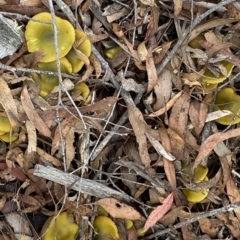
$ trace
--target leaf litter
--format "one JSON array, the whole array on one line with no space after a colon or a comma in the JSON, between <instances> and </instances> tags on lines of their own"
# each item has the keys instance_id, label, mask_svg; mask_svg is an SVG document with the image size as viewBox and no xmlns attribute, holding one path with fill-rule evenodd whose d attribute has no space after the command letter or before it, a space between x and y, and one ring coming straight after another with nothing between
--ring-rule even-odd
<instances>
[{"instance_id":1,"label":"leaf litter","mask_svg":"<svg viewBox=\"0 0 240 240\"><path fill-rule=\"evenodd\" d=\"M38 13L47 12L71 23L73 27L84 31L88 36L74 41L82 45L86 39L92 42L92 52L89 58L72 44L78 60L85 65L77 74L67 74L57 65L58 72L43 72L36 67L44 56L43 50L31 53L27 41L12 55L0 59L0 184L0 208L5 220L1 225L0 239L47 239L42 229L49 216L60 220L60 213L66 214L80 227L75 239L98 239L104 230L106 239L158 239L240 239L239 223L240 217L238 209L240 205L239 142L240 103L229 100L226 95L223 104L214 104L219 90L229 87L239 96L239 19L240 7L238 1L232 0L197 1L190 4L182 0L164 1L142 0L106 1L39 0L33 1L1 1L0 22L3 16L9 19L9 28L14 28L18 34L26 32L26 27L31 18ZM56 76L58 84L43 97L39 96L45 83L36 81L35 74ZM98 223L98 232L93 227L94 218L105 216L106 222ZM217 119L233 118L229 124L221 125ZM105 224L110 221L115 231L114 237ZM52 42L53 52L57 52L57 44ZM7 37L16 37L11 29ZM52 23L55 30L59 27Z\"/></svg>"}]
</instances>

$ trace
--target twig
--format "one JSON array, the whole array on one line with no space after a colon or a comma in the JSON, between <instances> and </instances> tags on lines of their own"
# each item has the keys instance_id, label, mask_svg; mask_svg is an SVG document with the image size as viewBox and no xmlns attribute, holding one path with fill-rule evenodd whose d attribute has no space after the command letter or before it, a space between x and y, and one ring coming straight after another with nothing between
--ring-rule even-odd
<instances>
[{"instance_id":1,"label":"twig","mask_svg":"<svg viewBox=\"0 0 240 240\"><path fill-rule=\"evenodd\" d=\"M168 228L167 229L158 231L155 233L144 237L144 239L151 239L157 236L158 237L180 228L188 225L199 220L213 216L220 213L234 210L235 208L239 208L240 206L240 202L235 202L237 203L233 203L221 208L215 209L211 211L204 213L192 218L187 220L188 221L181 222L177 224L172 227Z\"/></svg>"},{"instance_id":2,"label":"twig","mask_svg":"<svg viewBox=\"0 0 240 240\"><path fill-rule=\"evenodd\" d=\"M10 66L0 63L0 69L9 70L7 71L16 72L32 73L48 75L53 76L58 76L58 73L56 72L47 71L43 71L35 69L23 68L19 68ZM62 76L67 78L75 80L79 80L79 76L73 76L68 74L62 73Z\"/></svg>"},{"instance_id":3,"label":"twig","mask_svg":"<svg viewBox=\"0 0 240 240\"><path fill-rule=\"evenodd\" d=\"M183 42L186 38L192 29L193 28L205 18L212 13L221 7L227 4L229 4L236 1L237 0L224 0L226 1L222 1L218 4L217 4L212 8L202 14L197 16L190 26L184 31L181 37L170 52L169 52L167 56L157 68L157 72L158 74L162 72L162 71L170 60L171 60L173 56L180 47Z\"/></svg>"}]
</instances>

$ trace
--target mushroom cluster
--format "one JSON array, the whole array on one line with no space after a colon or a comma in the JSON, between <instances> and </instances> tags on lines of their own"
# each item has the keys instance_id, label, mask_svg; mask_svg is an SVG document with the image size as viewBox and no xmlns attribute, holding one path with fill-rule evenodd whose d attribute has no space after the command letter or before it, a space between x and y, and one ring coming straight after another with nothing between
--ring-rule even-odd
<instances>
[{"instance_id":1,"label":"mushroom cluster","mask_svg":"<svg viewBox=\"0 0 240 240\"><path fill-rule=\"evenodd\" d=\"M70 74L79 72L83 67L85 62L82 58L88 58L91 53L91 43L86 34L79 30L74 28L70 22L59 17L56 17L56 22L58 41L58 49L60 58L61 72ZM26 26L25 36L27 43L27 47L29 52L41 52L43 55L43 57L37 65L36 68L40 70L47 71L52 71L56 72L57 68L56 61L56 55L54 43L54 30L52 24L52 18L51 14L47 12L43 12L36 15L30 20ZM56 77L46 75L32 74L34 80L40 84L41 88L40 95L45 98L53 89L56 86L58 86L58 78Z\"/></svg>"},{"instance_id":2,"label":"mushroom cluster","mask_svg":"<svg viewBox=\"0 0 240 240\"><path fill-rule=\"evenodd\" d=\"M221 124L224 125L231 125L235 124L240 123L240 96L236 94L233 88L229 87L226 87L219 90L216 95L215 104L215 110L227 110L233 113L215 120L216 122ZM231 75L234 66L233 64L229 62L224 60L219 63L220 64L222 69L224 69L224 74L221 72L216 75L211 71L207 67L201 79L205 88L207 94L208 92L212 90L217 88L219 83L223 82L226 79ZM200 34L200 35L193 39L189 44L192 48L197 49L203 49L199 43L201 40L205 40L204 34Z\"/></svg>"}]
</instances>

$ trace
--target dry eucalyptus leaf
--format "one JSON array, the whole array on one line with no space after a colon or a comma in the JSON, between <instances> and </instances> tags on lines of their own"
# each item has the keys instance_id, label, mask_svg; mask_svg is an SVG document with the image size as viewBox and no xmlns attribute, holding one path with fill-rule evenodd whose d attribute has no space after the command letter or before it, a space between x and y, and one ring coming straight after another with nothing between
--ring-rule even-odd
<instances>
[{"instance_id":1,"label":"dry eucalyptus leaf","mask_svg":"<svg viewBox=\"0 0 240 240\"><path fill-rule=\"evenodd\" d=\"M151 160L148 152L147 141L147 139L145 133L147 131L147 127L142 114L138 108L136 106L132 105L128 105L128 108L129 120L133 128L134 133L135 133L138 144L138 149L140 154L141 160L144 166L148 168L150 167Z\"/></svg>"},{"instance_id":2,"label":"dry eucalyptus leaf","mask_svg":"<svg viewBox=\"0 0 240 240\"><path fill-rule=\"evenodd\" d=\"M173 0L174 6L174 18L176 18L176 20L181 12L183 4L183 0Z\"/></svg>"},{"instance_id":3,"label":"dry eucalyptus leaf","mask_svg":"<svg viewBox=\"0 0 240 240\"><path fill-rule=\"evenodd\" d=\"M163 71L158 75L158 79L157 83L154 87L154 91L156 95L156 101L153 107L153 110L156 111L164 107L169 100L171 96L172 91L172 87L171 74L169 70L165 69L163 69Z\"/></svg>"},{"instance_id":4,"label":"dry eucalyptus leaf","mask_svg":"<svg viewBox=\"0 0 240 240\"><path fill-rule=\"evenodd\" d=\"M1 88L0 95L0 102L2 105L8 117L12 127L15 132L15 128L17 132L18 125L16 121L16 120L20 119L18 117L18 113L17 108L15 103L10 89L8 85L5 80L1 77L0 78L0 90Z\"/></svg>"},{"instance_id":5,"label":"dry eucalyptus leaf","mask_svg":"<svg viewBox=\"0 0 240 240\"><path fill-rule=\"evenodd\" d=\"M44 136L51 138L51 132L50 130L42 119L36 111L33 105L29 95L27 89L26 85L24 85L21 95L21 99L22 105L29 119L37 130Z\"/></svg>"},{"instance_id":6,"label":"dry eucalyptus leaf","mask_svg":"<svg viewBox=\"0 0 240 240\"><path fill-rule=\"evenodd\" d=\"M142 61L146 61L147 56L148 54L148 50L147 50L145 41L142 42L138 45L137 52L140 60Z\"/></svg>"},{"instance_id":7,"label":"dry eucalyptus leaf","mask_svg":"<svg viewBox=\"0 0 240 240\"><path fill-rule=\"evenodd\" d=\"M132 220L144 220L144 217L137 211L132 207L124 203L122 203L117 200L113 198L105 198L101 199L94 203L104 208L112 217L116 218L120 218Z\"/></svg>"}]
</instances>

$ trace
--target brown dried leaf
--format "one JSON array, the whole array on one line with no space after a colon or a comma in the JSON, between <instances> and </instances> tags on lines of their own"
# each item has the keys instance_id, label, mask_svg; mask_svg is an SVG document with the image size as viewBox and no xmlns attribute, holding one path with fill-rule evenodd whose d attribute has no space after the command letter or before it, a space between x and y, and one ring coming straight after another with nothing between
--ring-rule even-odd
<instances>
[{"instance_id":1,"label":"brown dried leaf","mask_svg":"<svg viewBox=\"0 0 240 240\"><path fill-rule=\"evenodd\" d=\"M176 189L176 174L175 170L174 163L169 161L165 158L163 158L164 171L166 175L168 181L173 190ZM169 136L165 128L160 128L159 130L159 134L160 134L163 147L169 152L171 152L171 144Z\"/></svg>"},{"instance_id":2,"label":"brown dried leaf","mask_svg":"<svg viewBox=\"0 0 240 240\"><path fill-rule=\"evenodd\" d=\"M54 133L53 141L52 142L51 155L52 155L56 152L60 145L61 141L60 134L62 134L62 137L65 138L69 132L72 127L80 120L78 119L74 116L70 115L71 116L66 117L61 123L59 127L57 127ZM61 128L61 132L60 130Z\"/></svg>"},{"instance_id":3,"label":"brown dried leaf","mask_svg":"<svg viewBox=\"0 0 240 240\"><path fill-rule=\"evenodd\" d=\"M150 166L151 160L148 151L147 143L147 139L145 133L147 131L147 127L144 121L143 116L139 109L136 106L132 105L128 105L128 108L129 120L133 128L134 133L135 133L138 144L139 153L141 158L142 164L147 168L151 167Z\"/></svg>"},{"instance_id":4,"label":"brown dried leaf","mask_svg":"<svg viewBox=\"0 0 240 240\"><path fill-rule=\"evenodd\" d=\"M156 95L156 101L153 107L153 109L154 111L159 110L159 109L164 107L169 100L171 96L172 91L172 87L171 74L169 70L165 69L163 69L163 71L158 75L158 79L157 83L154 88L154 91Z\"/></svg>"},{"instance_id":5,"label":"brown dried leaf","mask_svg":"<svg viewBox=\"0 0 240 240\"><path fill-rule=\"evenodd\" d=\"M228 13L231 19L232 18L233 18L237 20L240 20L240 13L238 9L232 4L228 4L227 6L226 4L227 11L228 9Z\"/></svg>"},{"instance_id":6,"label":"brown dried leaf","mask_svg":"<svg viewBox=\"0 0 240 240\"><path fill-rule=\"evenodd\" d=\"M168 133L171 145L172 151L171 153L175 156L177 160L182 160L183 155L184 151L185 143L183 139L174 131L170 128L168 128L167 130L167 134Z\"/></svg>"},{"instance_id":7,"label":"brown dried leaf","mask_svg":"<svg viewBox=\"0 0 240 240\"><path fill-rule=\"evenodd\" d=\"M171 46L172 42L164 42L163 44L158 47L161 49L161 50L159 54L155 56L154 57L154 62L156 65L161 62L166 55L167 52ZM155 52L155 49L154 50Z\"/></svg>"},{"instance_id":8,"label":"brown dried leaf","mask_svg":"<svg viewBox=\"0 0 240 240\"><path fill-rule=\"evenodd\" d=\"M175 103L182 94L182 91L177 94L171 99L170 100L166 105L167 106L165 106L157 111L148 115L148 117L156 117L161 115L168 111Z\"/></svg>"},{"instance_id":9,"label":"brown dried leaf","mask_svg":"<svg viewBox=\"0 0 240 240\"><path fill-rule=\"evenodd\" d=\"M196 100L195 100L191 102L189 110L189 115L191 122L194 127L197 134L198 135L200 135L201 132L206 120L208 111L208 107L206 103L204 102L200 102Z\"/></svg>"},{"instance_id":10,"label":"brown dried leaf","mask_svg":"<svg viewBox=\"0 0 240 240\"><path fill-rule=\"evenodd\" d=\"M228 180L226 184L226 189L228 197L231 203L239 202L240 200L240 193L238 188L236 184L231 175L232 174L228 174L230 175ZM239 222L240 220L240 213L238 208L236 209L234 209L234 211L238 219Z\"/></svg>"},{"instance_id":11,"label":"brown dried leaf","mask_svg":"<svg viewBox=\"0 0 240 240\"><path fill-rule=\"evenodd\" d=\"M149 93L156 85L158 81L158 78L155 64L153 60L152 51L152 47L150 47L148 51L148 53L146 61L146 66L148 78L148 85L147 92Z\"/></svg>"},{"instance_id":12,"label":"brown dried leaf","mask_svg":"<svg viewBox=\"0 0 240 240\"><path fill-rule=\"evenodd\" d=\"M37 148L37 152L44 160L49 162L55 166L59 167L62 166L62 163L56 158L42 150L43 149Z\"/></svg>"},{"instance_id":13,"label":"brown dried leaf","mask_svg":"<svg viewBox=\"0 0 240 240\"><path fill-rule=\"evenodd\" d=\"M47 137L51 138L51 132L45 123L41 118L34 108L27 90L27 86L25 85L24 84L21 95L21 100L23 108L29 119L42 135Z\"/></svg>"},{"instance_id":14,"label":"brown dried leaf","mask_svg":"<svg viewBox=\"0 0 240 240\"><path fill-rule=\"evenodd\" d=\"M120 218L132 220L144 220L144 217L137 211L132 207L126 204L122 203L117 200L113 198L105 198L101 199L94 203L104 208L112 217L116 218Z\"/></svg>"},{"instance_id":15,"label":"brown dried leaf","mask_svg":"<svg viewBox=\"0 0 240 240\"><path fill-rule=\"evenodd\" d=\"M172 192L171 194L169 194L167 198L164 200L162 205L160 206L159 206L152 211L148 217L148 218L144 226L143 231L145 232L151 227L155 225L159 219L160 219L168 212L171 207L173 203L173 198L174 196Z\"/></svg>"},{"instance_id":16,"label":"brown dried leaf","mask_svg":"<svg viewBox=\"0 0 240 240\"><path fill-rule=\"evenodd\" d=\"M202 232L208 234L211 238L212 239L216 238L217 237L217 233L218 233L217 229L211 226L211 224L210 219L206 218L205 218L198 220L198 221Z\"/></svg>"},{"instance_id":17,"label":"brown dried leaf","mask_svg":"<svg viewBox=\"0 0 240 240\"><path fill-rule=\"evenodd\" d=\"M184 139L184 135L187 127L188 119L188 114L190 103L190 94L183 92L183 94L178 99L175 103L172 108L171 114L169 120L169 127L177 133Z\"/></svg>"},{"instance_id":18,"label":"brown dried leaf","mask_svg":"<svg viewBox=\"0 0 240 240\"><path fill-rule=\"evenodd\" d=\"M140 43L137 48L137 52L140 60L142 61L146 61L148 53L148 50L147 50L145 41L144 41Z\"/></svg>"},{"instance_id":19,"label":"brown dried leaf","mask_svg":"<svg viewBox=\"0 0 240 240\"><path fill-rule=\"evenodd\" d=\"M157 153L161 156L163 156L166 160L170 161L174 161L176 159L171 153L167 152L164 148L160 143L160 142L156 140L156 139L146 132L147 133L145 133L148 139L152 145L155 149Z\"/></svg>"},{"instance_id":20,"label":"brown dried leaf","mask_svg":"<svg viewBox=\"0 0 240 240\"><path fill-rule=\"evenodd\" d=\"M68 170L69 168L71 163L75 155L75 149L73 145L74 141L74 129L72 126L71 128L67 134L66 137L65 141L66 147L65 146L66 152L66 166Z\"/></svg>"},{"instance_id":21,"label":"brown dried leaf","mask_svg":"<svg viewBox=\"0 0 240 240\"><path fill-rule=\"evenodd\" d=\"M221 19L217 18L219 19L215 19L211 21L207 21L206 23L202 24L197 27L192 31L191 31L190 35L189 40L190 41L196 37L201 33L207 30L214 28L218 26L220 26L228 24L235 22L237 21L234 19Z\"/></svg>"},{"instance_id":22,"label":"brown dried leaf","mask_svg":"<svg viewBox=\"0 0 240 240\"><path fill-rule=\"evenodd\" d=\"M17 108L12 95L11 91L6 82L1 76L0 78L0 90L1 88L0 95L0 102L2 105L8 117L14 132L16 131L17 133L18 129L18 125L16 121L19 119L18 114Z\"/></svg>"},{"instance_id":23,"label":"brown dried leaf","mask_svg":"<svg viewBox=\"0 0 240 240\"><path fill-rule=\"evenodd\" d=\"M209 137L203 142L201 146L198 154L193 165L192 170L194 170L201 162L205 157L207 157L216 146L223 141L233 137L236 137L240 135L240 128L236 128L238 129L233 129L225 132L217 133L214 134Z\"/></svg>"},{"instance_id":24,"label":"brown dried leaf","mask_svg":"<svg viewBox=\"0 0 240 240\"><path fill-rule=\"evenodd\" d=\"M93 53L92 52L89 59L92 64L95 70L97 80L100 76L102 71L101 65L99 61Z\"/></svg>"},{"instance_id":25,"label":"brown dried leaf","mask_svg":"<svg viewBox=\"0 0 240 240\"><path fill-rule=\"evenodd\" d=\"M181 12L183 4L183 1L181 0L173 0L174 6L174 18L177 19L178 19L178 17Z\"/></svg>"}]
</instances>

